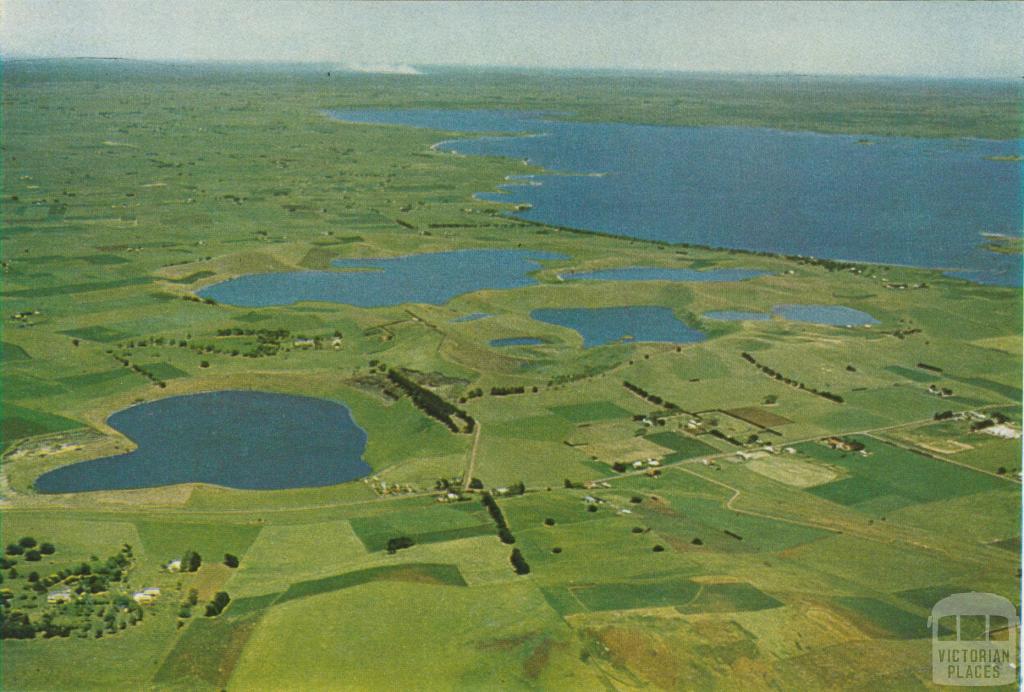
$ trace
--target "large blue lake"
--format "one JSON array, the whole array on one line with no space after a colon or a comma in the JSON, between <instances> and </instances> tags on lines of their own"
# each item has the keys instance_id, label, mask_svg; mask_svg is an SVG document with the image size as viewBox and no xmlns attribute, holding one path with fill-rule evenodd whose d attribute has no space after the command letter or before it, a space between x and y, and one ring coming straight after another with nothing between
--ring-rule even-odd
<instances>
[{"instance_id":1,"label":"large blue lake","mask_svg":"<svg viewBox=\"0 0 1024 692\"><path fill-rule=\"evenodd\" d=\"M406 111L332 110L332 117L351 122L405 125L454 132L529 133L542 136L491 136L442 142L437 148L473 155L494 155L526 160L545 169L582 175L542 175L503 186L508 194L484 193L481 198L533 205L514 214L528 220L656 240L850 260L942 268L976 281L1009 285L1021 284L1021 257L986 251L983 232L1020 235L1022 214L1022 163L992 160L988 157L1019 155L1021 141L953 140L822 134L733 127L678 127L557 121L536 113L418 110Z\"/></svg>"},{"instance_id":2,"label":"large blue lake","mask_svg":"<svg viewBox=\"0 0 1024 692\"><path fill-rule=\"evenodd\" d=\"M34 488L41 493L56 493L143 488L197 482L242 489L276 489L333 485L368 475L372 469L362 458L368 435L354 422L346 406L321 399L259 392L224 391L169 398L128 408L112 415L107 423L134 441L139 447L130 453L65 466L38 477Z\"/></svg>"},{"instance_id":3,"label":"large blue lake","mask_svg":"<svg viewBox=\"0 0 1024 692\"><path fill-rule=\"evenodd\" d=\"M687 343L702 341L705 337L701 332L680 322L669 308L657 306L626 306L620 307L552 309L537 309L530 312L531 318L575 330L584 338L584 349L616 342L654 342Z\"/></svg>"},{"instance_id":4,"label":"large blue lake","mask_svg":"<svg viewBox=\"0 0 1024 692\"><path fill-rule=\"evenodd\" d=\"M227 304L246 307L285 305L303 301L337 302L370 308L410 303L444 304L458 295L484 289L508 289L537 283L529 274L541 268L538 260L565 258L558 254L520 250L476 249L377 259L341 259L331 262L332 266L345 271L302 271L246 275L207 287L199 291L199 295Z\"/></svg>"}]
</instances>

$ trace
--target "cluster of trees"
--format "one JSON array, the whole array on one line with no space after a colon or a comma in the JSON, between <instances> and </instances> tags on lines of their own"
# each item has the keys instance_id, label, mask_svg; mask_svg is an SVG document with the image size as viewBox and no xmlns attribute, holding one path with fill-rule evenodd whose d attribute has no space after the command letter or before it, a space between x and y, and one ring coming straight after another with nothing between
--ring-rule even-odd
<instances>
[{"instance_id":1,"label":"cluster of trees","mask_svg":"<svg viewBox=\"0 0 1024 692\"><path fill-rule=\"evenodd\" d=\"M841 404L845 401L841 396L828 391L815 389L807 386L803 383L785 376L771 368L757 362L755 358L747 352L744 352L740 355L747 361L752 364L762 372L776 380L799 389L837 403Z\"/></svg>"},{"instance_id":2,"label":"cluster of trees","mask_svg":"<svg viewBox=\"0 0 1024 692\"><path fill-rule=\"evenodd\" d=\"M202 558L198 553L190 549L185 552L181 559L181 572L194 572L198 570L202 563Z\"/></svg>"},{"instance_id":3,"label":"cluster of trees","mask_svg":"<svg viewBox=\"0 0 1024 692\"><path fill-rule=\"evenodd\" d=\"M221 591L216 593L213 599L206 605L205 612L205 617L215 617L221 614L231 600L227 592Z\"/></svg>"},{"instance_id":4,"label":"cluster of trees","mask_svg":"<svg viewBox=\"0 0 1024 692\"><path fill-rule=\"evenodd\" d=\"M623 381L623 386L628 390L650 402L658 406L662 406L668 410L680 410L678 405L670 401L665 400L659 396L651 393L636 385L627 381Z\"/></svg>"},{"instance_id":5,"label":"cluster of trees","mask_svg":"<svg viewBox=\"0 0 1024 692\"><path fill-rule=\"evenodd\" d=\"M510 558L510 561L517 575L522 575L530 573L530 568L528 564L518 548L513 548Z\"/></svg>"},{"instance_id":6,"label":"cluster of trees","mask_svg":"<svg viewBox=\"0 0 1024 692\"><path fill-rule=\"evenodd\" d=\"M129 350L137 347L142 348L150 346L175 346L189 349L197 353L215 354L255 358L275 355L282 349L282 342L292 337L288 329L259 329L221 328L216 333L217 337L246 336L254 336L257 343L251 350L244 352L238 349L225 349L212 344L198 344L190 342L192 335L182 339L154 337L118 343L119 348ZM114 355L113 351L108 351L114 358L126 366L130 366L129 360L122 356Z\"/></svg>"},{"instance_id":7,"label":"cluster of trees","mask_svg":"<svg viewBox=\"0 0 1024 692\"><path fill-rule=\"evenodd\" d=\"M716 428L708 430L708 434L738 447L744 444L732 436L727 435Z\"/></svg>"},{"instance_id":8,"label":"cluster of trees","mask_svg":"<svg viewBox=\"0 0 1024 692\"><path fill-rule=\"evenodd\" d=\"M44 543L40 544L32 537L26 536L19 539L17 542L8 544L5 549L6 555L14 557L17 556L23 556L26 561L33 562L37 562L41 560L43 555L52 555L56 550L55 546L50 543ZM10 558L2 558L0 561L0 567L5 569L13 567L17 561Z\"/></svg>"},{"instance_id":9,"label":"cluster of trees","mask_svg":"<svg viewBox=\"0 0 1024 692\"><path fill-rule=\"evenodd\" d=\"M149 380L155 385L161 388L166 388L166 382L158 378L151 372L138 365L132 364L128 358L115 354L111 352L111 357L125 367Z\"/></svg>"},{"instance_id":10,"label":"cluster of trees","mask_svg":"<svg viewBox=\"0 0 1024 692\"><path fill-rule=\"evenodd\" d=\"M482 494L481 502L487 509L497 527L499 539L506 544L511 544L515 543L515 539L508 526L502 511L493 497L490 493L486 492Z\"/></svg>"},{"instance_id":11,"label":"cluster of trees","mask_svg":"<svg viewBox=\"0 0 1024 692\"><path fill-rule=\"evenodd\" d=\"M814 266L819 266L830 272L841 271L849 271L857 274L861 274L867 269L865 265L827 259L822 259L808 256L794 255L782 255L787 259L802 264ZM771 254L769 253L755 253L750 254Z\"/></svg>"},{"instance_id":12,"label":"cluster of trees","mask_svg":"<svg viewBox=\"0 0 1024 692\"><path fill-rule=\"evenodd\" d=\"M404 536L391 538L387 541L387 550L388 554L395 554L398 550L412 547L415 543L414 539Z\"/></svg>"},{"instance_id":13,"label":"cluster of trees","mask_svg":"<svg viewBox=\"0 0 1024 692\"><path fill-rule=\"evenodd\" d=\"M415 406L428 415L439 421L455 433L463 432L472 433L475 427L475 421L469 414L446 401L436 394L417 384L394 369L388 369L387 377L409 395ZM455 422L455 418L463 420L464 430Z\"/></svg>"},{"instance_id":14,"label":"cluster of trees","mask_svg":"<svg viewBox=\"0 0 1024 692\"><path fill-rule=\"evenodd\" d=\"M187 301L205 304L210 305L217 305L216 301L210 298L201 298L197 296L191 295L183 295L182 299Z\"/></svg>"},{"instance_id":15,"label":"cluster of trees","mask_svg":"<svg viewBox=\"0 0 1024 692\"><path fill-rule=\"evenodd\" d=\"M524 386L506 386L504 387L492 387L489 393L493 396L501 396L519 394L525 393L526 389Z\"/></svg>"},{"instance_id":16,"label":"cluster of trees","mask_svg":"<svg viewBox=\"0 0 1024 692\"><path fill-rule=\"evenodd\" d=\"M40 615L34 621L27 613L10 609L14 595L8 588L0 591L0 638L30 639L41 633L46 637L67 637L77 630L81 636L102 636L104 632L111 633L142 620L141 608L124 594L117 595L110 604L98 608L91 595L111 591L111 583L122 581L129 566L132 555L131 546L125 544L119 552L103 561L94 558L91 563L83 562L77 567L63 569L45 577L34 571L26 576L24 589L35 594L31 599L43 599L52 587L62 584L78 597L72 602L53 604L46 603ZM18 579L17 569L11 567L7 574L8 579ZM102 622L95 622L97 616L102 616ZM53 622L58 615L61 621Z\"/></svg>"},{"instance_id":17,"label":"cluster of trees","mask_svg":"<svg viewBox=\"0 0 1024 692\"><path fill-rule=\"evenodd\" d=\"M982 421L978 421L974 422L970 425L970 429L972 432L982 430L993 426L997 424L1005 423L1008 419L1002 414L995 412L988 418Z\"/></svg>"},{"instance_id":18,"label":"cluster of trees","mask_svg":"<svg viewBox=\"0 0 1024 692\"><path fill-rule=\"evenodd\" d=\"M888 332L881 332L884 334L892 335L898 339L903 340L907 336L916 334L921 332L922 330L918 328L914 328L910 329L906 329L896 330Z\"/></svg>"},{"instance_id":19,"label":"cluster of trees","mask_svg":"<svg viewBox=\"0 0 1024 692\"><path fill-rule=\"evenodd\" d=\"M469 400L483 396L483 391L481 388L477 387L465 393L459 400L460 403L464 403Z\"/></svg>"},{"instance_id":20,"label":"cluster of trees","mask_svg":"<svg viewBox=\"0 0 1024 692\"><path fill-rule=\"evenodd\" d=\"M191 588L185 601L181 603L178 614L178 618L187 618L191 617L192 613L191 609L198 603L198 590L194 588Z\"/></svg>"}]
</instances>

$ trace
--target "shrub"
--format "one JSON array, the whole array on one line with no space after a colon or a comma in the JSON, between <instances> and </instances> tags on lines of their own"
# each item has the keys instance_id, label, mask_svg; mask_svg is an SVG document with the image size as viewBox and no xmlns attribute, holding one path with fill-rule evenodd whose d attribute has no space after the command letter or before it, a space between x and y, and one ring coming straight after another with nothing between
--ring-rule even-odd
<instances>
[{"instance_id":1,"label":"shrub","mask_svg":"<svg viewBox=\"0 0 1024 692\"><path fill-rule=\"evenodd\" d=\"M231 553L226 553L224 557L224 563L227 567L232 568L237 568L239 565L239 558Z\"/></svg>"},{"instance_id":2,"label":"shrub","mask_svg":"<svg viewBox=\"0 0 1024 692\"><path fill-rule=\"evenodd\" d=\"M196 552L192 550L187 550L181 559L181 570L184 572L194 572L198 570L202 562L201 556Z\"/></svg>"},{"instance_id":3,"label":"shrub","mask_svg":"<svg viewBox=\"0 0 1024 692\"><path fill-rule=\"evenodd\" d=\"M411 547L415 544L414 540L408 537L396 537L388 540L387 547L387 552L390 554L394 554L399 550Z\"/></svg>"},{"instance_id":4,"label":"shrub","mask_svg":"<svg viewBox=\"0 0 1024 692\"><path fill-rule=\"evenodd\" d=\"M44 555L50 555L55 553L55 546L51 543L45 542L39 545L39 551Z\"/></svg>"},{"instance_id":5,"label":"shrub","mask_svg":"<svg viewBox=\"0 0 1024 692\"><path fill-rule=\"evenodd\" d=\"M25 559L30 562L36 562L41 560L41 553L37 550L33 549L29 550L25 553Z\"/></svg>"},{"instance_id":6,"label":"shrub","mask_svg":"<svg viewBox=\"0 0 1024 692\"><path fill-rule=\"evenodd\" d=\"M663 545L658 544L653 547L653 552L663 552L665 549Z\"/></svg>"},{"instance_id":7,"label":"shrub","mask_svg":"<svg viewBox=\"0 0 1024 692\"><path fill-rule=\"evenodd\" d=\"M516 548L511 552L510 561L517 575L523 575L530 572L530 568L526 561L523 557L519 549Z\"/></svg>"},{"instance_id":8,"label":"shrub","mask_svg":"<svg viewBox=\"0 0 1024 692\"><path fill-rule=\"evenodd\" d=\"M33 548L37 546L37 541L32 537L23 537L19 539L18 544L24 548Z\"/></svg>"},{"instance_id":9,"label":"shrub","mask_svg":"<svg viewBox=\"0 0 1024 692\"><path fill-rule=\"evenodd\" d=\"M229 595L225 592L221 591L216 593L212 601L206 605L205 615L208 617L214 617L220 614L228 604L231 601Z\"/></svg>"}]
</instances>

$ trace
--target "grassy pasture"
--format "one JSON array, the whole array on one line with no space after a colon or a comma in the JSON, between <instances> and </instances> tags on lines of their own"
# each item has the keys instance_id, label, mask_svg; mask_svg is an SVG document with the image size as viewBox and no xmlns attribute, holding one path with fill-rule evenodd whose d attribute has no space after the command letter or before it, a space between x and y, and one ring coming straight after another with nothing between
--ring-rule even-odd
<instances>
[{"instance_id":1,"label":"grassy pasture","mask_svg":"<svg viewBox=\"0 0 1024 692\"><path fill-rule=\"evenodd\" d=\"M10 442L21 438L38 435L69 430L84 427L81 423L56 415L4 402L0 414L2 414L0 437L4 442L5 446Z\"/></svg>"},{"instance_id":2,"label":"grassy pasture","mask_svg":"<svg viewBox=\"0 0 1024 692\"><path fill-rule=\"evenodd\" d=\"M451 586L466 586L466 582L455 565L406 563L401 565L375 567L320 579L297 582L293 584L276 600L274 604L283 604L289 601L345 589L376 581L396 581Z\"/></svg>"},{"instance_id":3,"label":"grassy pasture","mask_svg":"<svg viewBox=\"0 0 1024 692\"><path fill-rule=\"evenodd\" d=\"M871 456L863 457L855 453L844 453L829 449L820 444L810 443L800 446L799 451L806 455L844 468L852 477L813 488L807 491L841 504L852 505L880 496L893 496L905 498L907 504L937 500L1002 488L1000 480L936 460L868 438L855 438L866 446Z\"/></svg>"},{"instance_id":4,"label":"grassy pasture","mask_svg":"<svg viewBox=\"0 0 1024 692\"><path fill-rule=\"evenodd\" d=\"M433 507L426 509L393 514L351 518L350 523L353 531L369 552L374 552L384 550L389 539L404 536L411 538L418 543L427 543L494 533L493 522L478 512L470 513L442 507Z\"/></svg>"},{"instance_id":5,"label":"grassy pasture","mask_svg":"<svg viewBox=\"0 0 1024 692\"><path fill-rule=\"evenodd\" d=\"M627 418L632 414L609 401L597 401L582 404L551 407L549 410L556 415L573 423L608 420L612 420L620 418Z\"/></svg>"},{"instance_id":6,"label":"grassy pasture","mask_svg":"<svg viewBox=\"0 0 1024 692\"><path fill-rule=\"evenodd\" d=\"M741 582L723 582L721 583L703 583L698 594L688 603L675 607L680 612L686 614L751 611L757 611L781 607L782 603L749 584Z\"/></svg>"},{"instance_id":7,"label":"grassy pasture","mask_svg":"<svg viewBox=\"0 0 1024 692\"><path fill-rule=\"evenodd\" d=\"M5 363L10 363L22 360L30 360L31 358L27 352L20 346L6 342L0 342L0 359Z\"/></svg>"},{"instance_id":8,"label":"grassy pasture","mask_svg":"<svg viewBox=\"0 0 1024 692\"><path fill-rule=\"evenodd\" d=\"M1019 444L928 423L937 411L1020 403L1020 291L965 283L924 269L871 267L861 274L783 258L589 235L504 218L505 205L473 198L515 174L538 172L519 161L452 156L428 149L445 134L403 128L343 125L324 118L321 109L342 106L508 107L508 75L422 74L413 93L405 77L216 71L197 75L155 65L91 62L5 66L3 230L4 314L32 313L5 330L3 441L102 424L112 412L141 400L220 389L258 389L344 400L371 439L365 457L382 480L415 486L417 495L380 498L366 481L330 487L258 492L204 486L58 497L32 495L31 479L58 464L124 451L112 437L67 454L4 460L4 544L28 534L58 546L40 570L76 565L130 542L137 558L130 585L160 585L166 594L135 628L101 637L3 642L4 689L319 689L343 684L354 689L598 689L605 687L734 689L919 688L928 684L929 647L917 627L933 601L954 592L985 589L1019 600ZM584 75L518 75L515 106L571 113L574 118L636 120L639 97L648 122L778 125L845 131L1001 136L1018 108L1000 85L903 85L898 99L877 85L780 81L774 97L754 82L663 77L614 79ZM534 287L466 294L443 306L411 305L372 309L320 302L254 309L196 302L192 290L246 273L328 268L333 259L517 245L566 256L543 264ZM498 500L517 542L506 546L478 501L440 506L429 493L438 478L464 474L474 438L452 434L403 398L396 402L366 381L371 362L416 370L482 425L475 474L490 487L524 481L528 494ZM708 332L708 341L691 345L629 344L582 350L577 334L529 319L533 308L623 304L662 304ZM626 379L689 411L717 416L728 434L799 447L801 454L706 466L691 460L739 447L686 434L684 415L650 430L631 418L659 408L621 387ZM633 265L700 268L760 267L771 275L727 284L610 284L562 285L556 273ZM698 316L719 308L763 311L796 295L809 302L850 304L881 319L873 329L847 330L785 322L713 323ZM217 620L194 615L178 628L178 605L190 589L229 591L233 601ZM219 336L236 329L289 329L278 353L257 358L230 353L258 344L257 335ZM971 444L947 458L1005 476L996 478L897 447L949 440ZM682 464L655 477L613 474L607 464L652 456ZM769 377L740 357L744 350L792 379L842 395L841 405ZM807 440L863 432L871 456L844 455ZM159 567L190 548L204 556L200 574L171 575ZM537 348L491 349L490 338L533 333L549 341ZM335 330L344 336L339 348L298 349L292 339L312 335L329 344ZM30 566L19 558L17 579L4 572L4 586L21 595ZM166 383L166 390L116 364L121 355ZM515 546L529 563L529 575L516 576L508 557ZM386 556L386 541L404 534L417 545ZM566 489L562 483L600 477L612 486ZM491 387L524 386L524 395L491 396ZM929 288L892 291L880 276ZM219 564L227 551L242 558L235 571ZM927 392L930 383L956 391L943 400ZM472 322L450 322L474 311L493 316Z\"/></svg>"},{"instance_id":9,"label":"grassy pasture","mask_svg":"<svg viewBox=\"0 0 1024 692\"><path fill-rule=\"evenodd\" d=\"M676 606L691 602L700 593L700 586L687 579L675 579L658 582L638 582L601 584L589 586L576 586L568 588L570 592L587 610L596 611Z\"/></svg>"},{"instance_id":10,"label":"grassy pasture","mask_svg":"<svg viewBox=\"0 0 1024 692\"><path fill-rule=\"evenodd\" d=\"M677 453L672 460L684 459L718 453L715 448L697 439L679 433L666 431L647 435L645 439L672 450Z\"/></svg>"}]
</instances>

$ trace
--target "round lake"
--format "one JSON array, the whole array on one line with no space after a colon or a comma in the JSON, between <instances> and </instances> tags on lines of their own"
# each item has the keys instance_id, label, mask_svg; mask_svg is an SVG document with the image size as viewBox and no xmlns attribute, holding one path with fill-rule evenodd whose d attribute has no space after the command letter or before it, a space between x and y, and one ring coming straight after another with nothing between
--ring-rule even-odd
<instances>
[{"instance_id":1,"label":"round lake","mask_svg":"<svg viewBox=\"0 0 1024 692\"><path fill-rule=\"evenodd\" d=\"M143 488L197 482L242 489L262 490L333 485L368 475L372 469L362 458L368 437L353 420L348 408L338 403L316 398L248 391L222 391L169 398L128 408L112 415L107 423L134 441L139 447L130 453L72 464L41 475L35 482L35 489L42 493L58 493Z\"/></svg>"}]
</instances>

